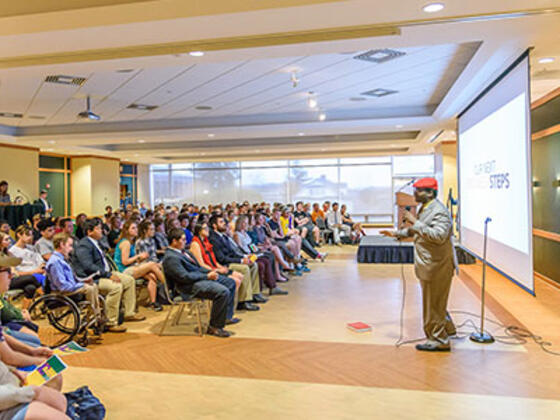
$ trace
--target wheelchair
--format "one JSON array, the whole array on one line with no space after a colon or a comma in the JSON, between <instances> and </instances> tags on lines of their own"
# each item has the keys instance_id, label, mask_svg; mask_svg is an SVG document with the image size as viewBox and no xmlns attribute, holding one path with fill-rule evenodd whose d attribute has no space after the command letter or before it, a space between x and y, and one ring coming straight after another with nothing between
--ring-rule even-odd
<instances>
[{"instance_id":1,"label":"wheelchair","mask_svg":"<svg viewBox=\"0 0 560 420\"><path fill-rule=\"evenodd\" d=\"M101 295L99 297L100 317L96 316L92 306L82 293L68 294L51 290L48 275L44 285L45 294L34 301L28 309L32 321L39 326L39 337L43 345L54 348L74 340L79 344L84 347L91 343L90 330L99 337L104 330L105 316L105 301Z\"/></svg>"}]
</instances>

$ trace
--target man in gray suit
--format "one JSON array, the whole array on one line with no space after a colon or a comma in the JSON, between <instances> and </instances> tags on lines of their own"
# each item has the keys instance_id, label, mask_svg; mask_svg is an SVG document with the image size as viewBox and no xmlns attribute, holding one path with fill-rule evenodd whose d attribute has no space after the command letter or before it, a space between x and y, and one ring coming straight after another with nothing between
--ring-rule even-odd
<instances>
[{"instance_id":1,"label":"man in gray suit","mask_svg":"<svg viewBox=\"0 0 560 420\"><path fill-rule=\"evenodd\" d=\"M456 329L447 311L447 303L454 269L458 268L454 247L452 243L452 222L449 212L442 202L436 199L438 187L437 182L434 178L423 178L413 183L415 200L422 204L417 218L409 212L405 212L404 219L412 226L395 231L381 231L384 235L398 238L413 237L415 246L414 259L415 273L421 283L423 306L423 325L427 341L416 346L416 350L427 351L450 351L450 344L449 337L456 334Z\"/></svg>"}]
</instances>

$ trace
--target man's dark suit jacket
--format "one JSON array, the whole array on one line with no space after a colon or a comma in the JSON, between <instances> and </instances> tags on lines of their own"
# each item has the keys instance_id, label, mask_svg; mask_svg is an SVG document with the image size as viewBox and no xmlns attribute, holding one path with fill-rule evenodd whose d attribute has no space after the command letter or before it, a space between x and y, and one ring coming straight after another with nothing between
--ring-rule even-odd
<instances>
[{"instance_id":1,"label":"man's dark suit jacket","mask_svg":"<svg viewBox=\"0 0 560 420\"><path fill-rule=\"evenodd\" d=\"M175 250L167 248L162 263L166 280L170 287L181 293L190 295L194 284L199 281L208 280L208 276L209 270L199 265L195 258L190 254L192 260L191 260L181 253Z\"/></svg>"},{"instance_id":2,"label":"man's dark suit jacket","mask_svg":"<svg viewBox=\"0 0 560 420\"><path fill-rule=\"evenodd\" d=\"M47 209L45 205L42 200L38 199L36 200L35 200L33 204L41 206L41 214L46 214ZM50 207L51 208L52 208L52 204L51 203L47 201Z\"/></svg>"},{"instance_id":3,"label":"man's dark suit jacket","mask_svg":"<svg viewBox=\"0 0 560 420\"><path fill-rule=\"evenodd\" d=\"M210 243L212 244L214 253L218 262L223 265L228 265L233 263L238 264L240 263L244 256L232 247L228 239L220 235L212 229L210 230L209 239Z\"/></svg>"},{"instance_id":4,"label":"man's dark suit jacket","mask_svg":"<svg viewBox=\"0 0 560 420\"><path fill-rule=\"evenodd\" d=\"M72 266L77 276L82 278L87 277L99 270L100 275L97 278L110 278L112 274L111 271L105 271L104 260L105 256L97 249L90 239L87 236L79 240L75 248L72 260Z\"/></svg>"}]
</instances>

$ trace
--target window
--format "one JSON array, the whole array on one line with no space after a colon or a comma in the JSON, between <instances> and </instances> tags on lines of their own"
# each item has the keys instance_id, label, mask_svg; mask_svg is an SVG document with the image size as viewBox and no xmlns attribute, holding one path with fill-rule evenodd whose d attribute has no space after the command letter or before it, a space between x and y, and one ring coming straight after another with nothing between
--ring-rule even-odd
<instances>
[{"instance_id":1,"label":"window","mask_svg":"<svg viewBox=\"0 0 560 420\"><path fill-rule=\"evenodd\" d=\"M171 181L170 177L171 171L153 171L151 174L152 184L151 182L153 195L154 204L164 203L165 205L169 204L170 197L170 193Z\"/></svg>"},{"instance_id":2,"label":"window","mask_svg":"<svg viewBox=\"0 0 560 420\"><path fill-rule=\"evenodd\" d=\"M392 214L393 204L391 165L369 165L365 166L342 166L340 169L340 202L347 205L349 213L364 214Z\"/></svg>"},{"instance_id":3,"label":"window","mask_svg":"<svg viewBox=\"0 0 560 420\"><path fill-rule=\"evenodd\" d=\"M434 155L407 155L405 156L381 156L332 159L279 160L265 161L177 163L172 164L152 165L150 169L152 190L154 203L177 204L191 202L201 205L224 203L247 200L251 202L294 202L299 201L310 202L337 201L348 206L348 211L356 221L377 222L392 222L394 218L394 193L414 177L434 175ZM411 192L409 188L405 188L404 192Z\"/></svg>"},{"instance_id":4,"label":"window","mask_svg":"<svg viewBox=\"0 0 560 420\"><path fill-rule=\"evenodd\" d=\"M193 170L175 170L171 172L171 189L170 194L174 203L178 205L179 204L185 202L190 202L194 201L194 195Z\"/></svg>"},{"instance_id":5,"label":"window","mask_svg":"<svg viewBox=\"0 0 560 420\"><path fill-rule=\"evenodd\" d=\"M234 168L230 169L207 169L194 171L194 200L197 204L204 205L220 203L225 203L239 200L238 195L239 190L240 170Z\"/></svg>"},{"instance_id":6,"label":"window","mask_svg":"<svg viewBox=\"0 0 560 420\"><path fill-rule=\"evenodd\" d=\"M251 202L287 202L287 189L288 169L286 166L278 168L261 168L243 169L241 176L241 189L240 200L247 200Z\"/></svg>"},{"instance_id":7,"label":"window","mask_svg":"<svg viewBox=\"0 0 560 420\"><path fill-rule=\"evenodd\" d=\"M338 168L335 166L331 167L294 167L290 168L289 190L290 194L290 202L301 201L313 203L314 202L322 202L326 200L332 201L337 199L339 183L338 180Z\"/></svg>"}]
</instances>

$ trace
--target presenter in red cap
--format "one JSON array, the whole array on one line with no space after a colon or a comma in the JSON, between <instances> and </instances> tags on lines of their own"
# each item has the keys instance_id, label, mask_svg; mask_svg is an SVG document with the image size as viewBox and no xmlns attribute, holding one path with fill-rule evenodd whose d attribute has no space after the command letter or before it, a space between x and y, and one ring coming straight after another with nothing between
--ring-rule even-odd
<instances>
[{"instance_id":1,"label":"presenter in red cap","mask_svg":"<svg viewBox=\"0 0 560 420\"><path fill-rule=\"evenodd\" d=\"M382 235L400 238L413 237L415 246L414 259L415 273L421 284L423 307L423 326L427 341L416 346L416 350L427 351L450 351L450 336L456 335L456 329L447 311L447 305L453 272L457 267L455 252L452 242L452 219L445 205L437 199L438 184L434 178L421 178L413 184L415 200L422 205L417 218L406 210L403 218L412 226L395 231L381 231Z\"/></svg>"}]
</instances>

